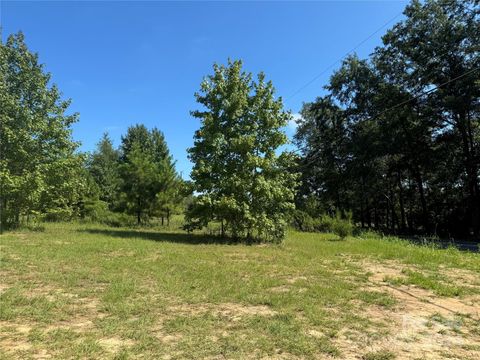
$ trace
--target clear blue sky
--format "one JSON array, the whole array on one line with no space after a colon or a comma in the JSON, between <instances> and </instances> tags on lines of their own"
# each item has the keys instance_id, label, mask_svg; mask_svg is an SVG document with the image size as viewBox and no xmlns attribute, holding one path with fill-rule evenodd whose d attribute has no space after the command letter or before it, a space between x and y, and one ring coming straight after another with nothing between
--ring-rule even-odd
<instances>
[{"instance_id":1,"label":"clear blue sky","mask_svg":"<svg viewBox=\"0 0 480 360\"><path fill-rule=\"evenodd\" d=\"M303 104L319 96L333 69L319 78L295 96L291 97L297 90L403 10L408 1L249 2L17 2L0 0L3 38L20 30L24 32L29 49L39 53L40 58L65 96L73 99L71 111L80 112L80 121L74 127L73 137L82 143L81 151L93 150L103 132L108 131L116 146L130 124L143 123L149 127L155 126L164 132L169 146L183 176L188 177L191 166L187 158L186 148L192 145L193 132L199 127L198 121L190 116L189 111L197 108L193 95L204 76L210 73L214 62L225 63L228 57L243 60L246 70L256 72L263 70L276 87L278 95L285 99L285 107L296 114ZM379 44L381 36L392 23L356 49L359 55L364 58ZM292 136L293 128L286 131Z\"/></svg>"}]
</instances>

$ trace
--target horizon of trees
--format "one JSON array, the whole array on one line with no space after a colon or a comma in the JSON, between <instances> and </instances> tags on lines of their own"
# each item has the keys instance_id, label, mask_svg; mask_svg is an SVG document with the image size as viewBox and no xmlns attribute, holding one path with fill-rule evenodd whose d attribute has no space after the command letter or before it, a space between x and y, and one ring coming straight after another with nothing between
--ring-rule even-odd
<instances>
[{"instance_id":1,"label":"horizon of trees","mask_svg":"<svg viewBox=\"0 0 480 360\"><path fill-rule=\"evenodd\" d=\"M309 208L311 212L352 211L354 219L363 226L392 233L409 234L435 234L447 237L473 237L478 239L480 234L480 172L480 9L478 1L427 0L423 4L414 0L405 9L406 19L398 23L383 36L383 45L377 47L368 59L360 59L354 55L347 57L325 87L329 94L304 105L301 113L303 117L295 136L296 144L301 150L302 185L297 196L297 205L302 208Z\"/></svg>"},{"instance_id":2,"label":"horizon of trees","mask_svg":"<svg viewBox=\"0 0 480 360\"><path fill-rule=\"evenodd\" d=\"M413 0L405 9L405 18L385 33L382 42L366 60L353 55L346 57L325 88L328 94L303 105L294 140L301 155L276 151L289 140L282 129L292 117L262 72L254 80L253 75L243 70L241 61L228 61L227 65L214 65L213 74L206 77L195 96L202 109L190 113L201 121L188 155L193 163L192 182L186 182L179 176L162 131L139 124L130 127L115 149L107 133L103 135L93 153L81 153L72 137L71 125L79 119L78 114L68 114L69 100L64 100L36 55L28 50L22 33L11 35L0 48L0 227L9 229L37 217L47 220L66 220L79 217L93 220L108 219L113 224L144 224L154 217L169 223L172 214L186 212L186 230L206 227L211 222L220 223L222 236L278 241L283 238L289 219L320 219L326 214L335 219L345 215L363 228L404 235L427 234L449 237L480 238L480 41L480 8L478 0Z\"/></svg>"}]
</instances>

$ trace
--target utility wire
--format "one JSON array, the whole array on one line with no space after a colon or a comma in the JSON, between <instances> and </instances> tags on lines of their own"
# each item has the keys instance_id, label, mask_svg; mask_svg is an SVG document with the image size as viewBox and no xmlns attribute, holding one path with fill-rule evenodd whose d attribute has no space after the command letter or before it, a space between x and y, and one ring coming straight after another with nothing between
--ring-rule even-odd
<instances>
[{"instance_id":1,"label":"utility wire","mask_svg":"<svg viewBox=\"0 0 480 360\"><path fill-rule=\"evenodd\" d=\"M390 19L366 38L359 43L353 48L326 68L320 73L314 77L285 99L287 101L291 99L310 85L323 75L334 66L360 47L374 36L380 31L397 18L404 13L402 11ZM445 5L455 4L456 0L452 0L450 3L446 3Z\"/></svg>"},{"instance_id":2,"label":"utility wire","mask_svg":"<svg viewBox=\"0 0 480 360\"><path fill-rule=\"evenodd\" d=\"M390 111L401 106L414 100L422 96L427 95L438 90L440 88L450 83L468 75L471 73L475 72L476 70L480 70L480 67L477 67L466 72L435 87L426 91L420 93L413 97L409 99L399 103L391 107L386 109L373 117L364 120L369 121L374 120L385 113Z\"/></svg>"},{"instance_id":3,"label":"utility wire","mask_svg":"<svg viewBox=\"0 0 480 360\"><path fill-rule=\"evenodd\" d=\"M426 91L421 92L409 99L401 102L391 107L386 109L372 117L367 118L359 121L372 121L376 119L382 115L390 111L408 103L420 97L425 95L429 95L435 92L442 87L446 85L462 78L480 69L480 67L475 67L477 68L472 69L445 82L438 85L433 88ZM301 167L305 167L309 166L318 159L318 155L306 164L301 165ZM293 151L294 153L298 153L306 148L302 148Z\"/></svg>"},{"instance_id":4,"label":"utility wire","mask_svg":"<svg viewBox=\"0 0 480 360\"><path fill-rule=\"evenodd\" d=\"M328 71L334 66L360 47L374 36L389 24L401 15L402 15L403 11L402 11L386 22L380 27L344 55L338 59L309 81L302 86L286 99L286 101L290 100L314 82Z\"/></svg>"}]
</instances>

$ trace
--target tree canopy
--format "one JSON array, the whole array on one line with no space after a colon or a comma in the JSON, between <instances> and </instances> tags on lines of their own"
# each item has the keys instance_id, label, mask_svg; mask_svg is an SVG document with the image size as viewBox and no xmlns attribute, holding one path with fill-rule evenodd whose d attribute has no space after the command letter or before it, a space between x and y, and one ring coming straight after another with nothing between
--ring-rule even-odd
<instances>
[{"instance_id":1,"label":"tree canopy","mask_svg":"<svg viewBox=\"0 0 480 360\"><path fill-rule=\"evenodd\" d=\"M192 115L201 120L201 127L195 134L193 147L189 149L189 156L194 164L191 176L197 196L187 212L188 227L205 227L209 222L216 221L221 223L222 235L230 235L234 238L254 238L271 241L278 241L283 238L286 225L286 215L293 207L293 202L296 174L290 170L293 163L293 156L287 152L277 153L280 147L287 143L287 138L281 128L285 126L292 116L284 110L281 98L275 99L272 82L266 82L264 73L258 74L256 82L252 78L252 74L242 71L242 61L229 61L227 66L214 64L214 73L202 81L200 92L195 95L198 103L205 109L193 111Z\"/></svg>"},{"instance_id":2,"label":"tree canopy","mask_svg":"<svg viewBox=\"0 0 480 360\"><path fill-rule=\"evenodd\" d=\"M71 125L77 121L77 114L68 114L70 101L62 99L60 91L54 84L50 86L51 76L38 61L38 56L27 49L22 32L8 37L6 43L0 43L0 170L1 224L5 227L14 227L19 225L21 218L40 213L66 216L73 215L76 203L81 195L84 180L80 175L84 160L75 152L79 144L71 138Z\"/></svg>"},{"instance_id":3,"label":"tree canopy","mask_svg":"<svg viewBox=\"0 0 480 360\"><path fill-rule=\"evenodd\" d=\"M305 104L302 111L303 119L296 135L297 144L302 148L303 157L300 163L304 179L296 202L301 205L306 196L314 195L319 201L319 213L330 207L340 210L352 210L355 219L365 226L391 232L435 234L445 236L478 236L480 229L479 165L480 143L480 57L479 44L480 34L478 1L429 0L424 2L414 1L404 11L406 19L395 25L383 38L383 45L378 47L369 59L362 60L350 55L332 76L326 88L329 94L311 103Z\"/></svg>"}]
</instances>

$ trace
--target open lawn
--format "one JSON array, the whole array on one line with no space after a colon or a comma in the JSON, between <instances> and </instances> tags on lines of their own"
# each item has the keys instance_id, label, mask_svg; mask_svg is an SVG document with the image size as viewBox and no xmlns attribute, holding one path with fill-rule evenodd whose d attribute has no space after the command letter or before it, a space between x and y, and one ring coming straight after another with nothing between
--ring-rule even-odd
<instances>
[{"instance_id":1,"label":"open lawn","mask_svg":"<svg viewBox=\"0 0 480 360\"><path fill-rule=\"evenodd\" d=\"M258 359L334 358L363 359L480 359L480 255L450 249L442 250L412 245L399 240L370 237L337 241L335 235L290 232L283 245L233 245L219 243L204 235L188 235L180 231L156 229L133 230L108 228L100 225L70 224L47 224L44 231L6 233L0 237L1 266L0 359L58 358L125 359L130 358L163 359Z\"/></svg>"}]
</instances>

